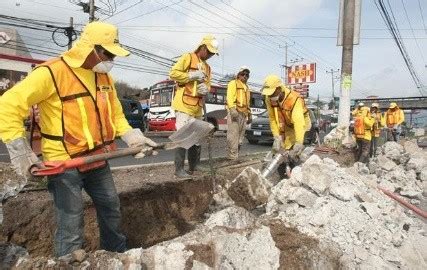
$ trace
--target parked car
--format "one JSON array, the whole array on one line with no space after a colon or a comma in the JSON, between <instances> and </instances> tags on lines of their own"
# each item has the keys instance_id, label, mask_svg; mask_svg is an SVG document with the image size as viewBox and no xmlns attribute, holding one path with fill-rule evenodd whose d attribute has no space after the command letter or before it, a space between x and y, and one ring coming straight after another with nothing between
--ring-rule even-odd
<instances>
[{"instance_id":1,"label":"parked car","mask_svg":"<svg viewBox=\"0 0 427 270\"><path fill-rule=\"evenodd\" d=\"M260 142L272 143L274 140L270 127L268 112L266 111L258 116L252 123L249 128L246 129L245 135L250 144L256 144ZM304 140L304 144L312 144L317 143L319 132L318 122L316 117L312 110L309 110L310 117L312 124L311 129L305 133Z\"/></svg>"},{"instance_id":2,"label":"parked car","mask_svg":"<svg viewBox=\"0 0 427 270\"><path fill-rule=\"evenodd\" d=\"M146 125L145 121L146 119L145 115L146 113L143 109L140 103L140 102L134 100L126 99L120 99L121 104L126 118L131 126L134 128L138 128L142 130L143 132L146 131Z\"/></svg>"}]
</instances>

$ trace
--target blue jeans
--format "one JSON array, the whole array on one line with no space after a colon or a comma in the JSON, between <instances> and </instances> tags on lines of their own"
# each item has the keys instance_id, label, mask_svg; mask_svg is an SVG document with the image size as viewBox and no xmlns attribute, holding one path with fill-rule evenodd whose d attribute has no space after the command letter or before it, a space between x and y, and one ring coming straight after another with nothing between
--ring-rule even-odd
<instances>
[{"instance_id":1,"label":"blue jeans","mask_svg":"<svg viewBox=\"0 0 427 270\"><path fill-rule=\"evenodd\" d=\"M109 166L107 166L89 171L81 174L77 169L69 170L62 174L49 177L48 188L53 197L56 213L57 229L55 235L55 254L57 257L65 255L77 249L81 249L84 241L84 224L83 220L84 206L82 195L82 188L91 197L96 209L100 235L100 248L110 251L121 252L126 251L126 238L120 231L121 216L120 209L120 203Z\"/></svg>"}]
</instances>

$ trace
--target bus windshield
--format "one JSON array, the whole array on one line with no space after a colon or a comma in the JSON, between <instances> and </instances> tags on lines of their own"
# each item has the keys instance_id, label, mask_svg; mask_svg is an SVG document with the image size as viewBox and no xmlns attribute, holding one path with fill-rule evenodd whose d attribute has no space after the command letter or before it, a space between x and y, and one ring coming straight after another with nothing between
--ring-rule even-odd
<instances>
[{"instance_id":1,"label":"bus windshield","mask_svg":"<svg viewBox=\"0 0 427 270\"><path fill-rule=\"evenodd\" d=\"M173 89L172 87L170 88L156 89L151 91L151 107L159 107L170 106L171 103L173 98Z\"/></svg>"}]
</instances>

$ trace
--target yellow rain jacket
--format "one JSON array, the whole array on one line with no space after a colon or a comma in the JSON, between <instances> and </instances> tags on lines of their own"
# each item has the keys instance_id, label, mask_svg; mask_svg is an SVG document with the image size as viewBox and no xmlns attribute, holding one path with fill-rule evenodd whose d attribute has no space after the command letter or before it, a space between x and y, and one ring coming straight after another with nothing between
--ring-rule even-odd
<instances>
[{"instance_id":1,"label":"yellow rain jacket","mask_svg":"<svg viewBox=\"0 0 427 270\"><path fill-rule=\"evenodd\" d=\"M227 108L235 108L238 110L237 111L245 113L246 115L250 114L250 92L249 90L248 85L237 79L236 79L229 82L227 88Z\"/></svg>"},{"instance_id":2,"label":"yellow rain jacket","mask_svg":"<svg viewBox=\"0 0 427 270\"><path fill-rule=\"evenodd\" d=\"M356 139L364 139L370 141L372 138L372 132L373 126L375 122L375 118L371 116L369 112L365 113L361 113L362 117L362 123L364 130L365 131L361 134L355 134ZM356 125L354 128L356 129Z\"/></svg>"},{"instance_id":3,"label":"yellow rain jacket","mask_svg":"<svg viewBox=\"0 0 427 270\"><path fill-rule=\"evenodd\" d=\"M169 74L171 79L177 82L177 89L172 104L172 109L182 112L195 117L200 117L203 113L203 107L204 97L197 94L196 89L198 82L192 81L190 83L188 72L200 69L205 73L206 77L205 82L210 90L211 68L206 62L199 59L195 53L188 53L181 56L172 68Z\"/></svg>"},{"instance_id":4,"label":"yellow rain jacket","mask_svg":"<svg viewBox=\"0 0 427 270\"><path fill-rule=\"evenodd\" d=\"M269 115L271 129L273 136L277 136L282 135L284 139L283 146L286 149L290 149L295 143L304 144L305 127L304 110L303 101L297 92L292 91L282 84L281 89L285 96L284 100L278 104L272 104L269 97L266 97L266 105Z\"/></svg>"},{"instance_id":5,"label":"yellow rain jacket","mask_svg":"<svg viewBox=\"0 0 427 270\"><path fill-rule=\"evenodd\" d=\"M65 52L63 59L56 59L42 64L32 72L22 81L4 94L0 99L0 137L6 143L18 138L27 136L22 122L28 116L29 108L36 103L40 111L40 125L42 136L42 152L44 161L61 160L66 160L74 156L87 153L101 148L111 142L115 136L120 136L131 129L124 115L111 77L107 74L101 74L97 75L91 70L70 66L70 59Z\"/></svg>"},{"instance_id":6,"label":"yellow rain jacket","mask_svg":"<svg viewBox=\"0 0 427 270\"><path fill-rule=\"evenodd\" d=\"M397 106L395 110L389 109L387 110L385 118L386 118L386 123L387 127L391 128L395 125L397 124L399 125L404 122L405 118L404 117L404 112L398 107Z\"/></svg>"}]
</instances>

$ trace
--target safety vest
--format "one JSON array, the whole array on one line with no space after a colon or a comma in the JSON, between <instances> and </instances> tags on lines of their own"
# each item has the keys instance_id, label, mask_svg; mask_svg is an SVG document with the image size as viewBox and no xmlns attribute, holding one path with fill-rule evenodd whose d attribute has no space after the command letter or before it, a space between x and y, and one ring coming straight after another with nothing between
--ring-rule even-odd
<instances>
[{"instance_id":1,"label":"safety vest","mask_svg":"<svg viewBox=\"0 0 427 270\"><path fill-rule=\"evenodd\" d=\"M248 99L249 101L249 90L246 84L245 86L241 81L236 79L235 81L236 85L236 99L235 103L236 105L236 109L240 112L244 112L244 113L248 112L249 108ZM245 87L246 85L246 89Z\"/></svg>"},{"instance_id":2,"label":"safety vest","mask_svg":"<svg viewBox=\"0 0 427 270\"><path fill-rule=\"evenodd\" d=\"M43 139L61 141L66 151L71 158L84 155L89 155L97 152L110 150L115 148L114 139L116 133L112 115L115 115L113 86L107 74L95 73L96 95L94 98L88 89L84 84L77 76L64 60L58 58L44 63L40 65L48 68L52 77L56 90L58 96L62 106L62 136L44 133L42 127L41 134Z\"/></svg>"},{"instance_id":3,"label":"safety vest","mask_svg":"<svg viewBox=\"0 0 427 270\"><path fill-rule=\"evenodd\" d=\"M367 111L360 109L355 112L354 119L354 127L353 132L356 136L357 137L364 136L365 133L364 118L367 114Z\"/></svg>"},{"instance_id":4,"label":"safety vest","mask_svg":"<svg viewBox=\"0 0 427 270\"><path fill-rule=\"evenodd\" d=\"M391 128L392 127L400 121L401 113L400 109L396 109L395 111L391 111L390 108L386 113L386 120L387 126Z\"/></svg>"},{"instance_id":5,"label":"safety vest","mask_svg":"<svg viewBox=\"0 0 427 270\"><path fill-rule=\"evenodd\" d=\"M279 128L279 131L283 136L285 132L285 127L287 126L291 128L293 127L292 118L292 111L296 103L300 97L298 93L294 91L290 91L285 97L281 104L278 102L271 102L271 106L273 107L275 116L275 120Z\"/></svg>"},{"instance_id":6,"label":"safety vest","mask_svg":"<svg viewBox=\"0 0 427 270\"><path fill-rule=\"evenodd\" d=\"M185 84L180 84L177 86L184 87L184 91L183 93L182 100L185 105L192 106L198 106L202 108L204 100L202 96L197 93L197 86L198 82L196 81L192 81ZM190 53L191 58L189 67L187 68L186 72L191 71L196 71L202 68L202 71L208 76L210 76L210 69L209 65L205 65L203 64L195 53ZM203 70L203 66L207 66L207 70ZM211 80L207 77L207 81Z\"/></svg>"}]
</instances>

